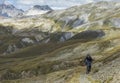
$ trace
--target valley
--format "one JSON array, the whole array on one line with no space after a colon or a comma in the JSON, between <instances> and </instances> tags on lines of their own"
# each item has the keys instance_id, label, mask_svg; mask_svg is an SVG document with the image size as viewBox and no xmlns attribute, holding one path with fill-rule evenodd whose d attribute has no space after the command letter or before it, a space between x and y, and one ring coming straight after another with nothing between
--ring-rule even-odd
<instances>
[{"instance_id":1,"label":"valley","mask_svg":"<svg viewBox=\"0 0 120 83\"><path fill-rule=\"evenodd\" d=\"M24 17L19 17L4 19L0 19L0 79L0 83L119 83L120 81L120 64L119 66L120 60L120 34L119 36L120 30L120 3L114 2L100 1L102 2L91 3L79 6L74 6L70 8L62 10L54 10L41 15L37 15ZM87 54L90 54L94 59L93 63L92 72L88 75L85 74L85 70L84 59Z\"/></svg>"}]
</instances>

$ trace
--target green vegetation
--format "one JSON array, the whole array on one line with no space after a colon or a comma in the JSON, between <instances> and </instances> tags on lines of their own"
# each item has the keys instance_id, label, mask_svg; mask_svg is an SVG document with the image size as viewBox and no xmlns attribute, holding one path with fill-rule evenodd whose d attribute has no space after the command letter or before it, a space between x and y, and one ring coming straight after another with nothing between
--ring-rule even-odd
<instances>
[{"instance_id":1,"label":"green vegetation","mask_svg":"<svg viewBox=\"0 0 120 83\"><path fill-rule=\"evenodd\" d=\"M103 9L93 5L91 3L89 4L78 7L76 6L69 9L67 9L60 14L56 12L52 15L54 12L46 14L38 18L29 18L19 19L15 21L6 23L0 24L0 75L0 83L26 83L42 81L41 83L52 83L56 82L67 83L77 83L81 82L81 78L85 77L86 80L91 82L92 83L111 83L111 81L115 80L114 77L110 77L105 74L108 74L110 64L114 65L110 68L113 70L117 68L115 64L112 64L117 62L116 60L120 58L120 38L119 33L120 35L120 29L113 24L112 19L120 17L119 8L111 9L115 11L114 12L109 11L109 9ZM84 59L87 53L90 53L94 59L92 72L91 72L89 76L84 75L85 72ZM64 42L60 42L61 34L62 36L64 32L72 32L76 34L71 38L68 40ZM10 46L14 46L14 45L18 47L19 49L10 53L7 53L7 55L3 55L9 47ZM76 20L81 19L85 21L83 25L75 27L72 26ZM35 41L35 43L34 44L30 44L21 42L22 38L29 38ZM18 34L14 34L12 33L12 29L20 29ZM40 42L36 42L36 35L40 37ZM45 41L46 39L50 39L50 40L47 44ZM102 68L106 70L101 74L100 72L102 72ZM100 75L105 75L104 80ZM88 19L86 15L86 13L88 15ZM101 3L96 3L99 4L103 4ZM68 20L67 24L66 20ZM97 74L99 75L97 78ZM113 73L114 75L114 72L110 72Z\"/></svg>"}]
</instances>

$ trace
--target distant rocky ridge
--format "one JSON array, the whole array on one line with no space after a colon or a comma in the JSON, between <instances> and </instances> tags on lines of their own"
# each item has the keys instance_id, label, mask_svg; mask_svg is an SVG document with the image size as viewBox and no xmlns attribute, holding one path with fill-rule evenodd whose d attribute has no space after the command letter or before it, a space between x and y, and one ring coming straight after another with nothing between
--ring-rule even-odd
<instances>
[{"instance_id":1,"label":"distant rocky ridge","mask_svg":"<svg viewBox=\"0 0 120 83\"><path fill-rule=\"evenodd\" d=\"M48 5L44 5L40 6L41 5L36 5L32 8L34 9L43 10L52 10Z\"/></svg>"},{"instance_id":2,"label":"distant rocky ridge","mask_svg":"<svg viewBox=\"0 0 120 83\"><path fill-rule=\"evenodd\" d=\"M23 9L18 9L14 6L11 4L0 4L0 16L3 17L10 17L8 18L12 17L10 18L17 17L21 17L33 15L44 14L50 11L52 11L52 9L47 5L39 6L41 5L36 5L34 6L30 9L26 11L21 10Z\"/></svg>"},{"instance_id":3,"label":"distant rocky ridge","mask_svg":"<svg viewBox=\"0 0 120 83\"><path fill-rule=\"evenodd\" d=\"M34 6L28 10L24 12L25 17L26 16L35 15L44 14L50 11L52 11L52 9L47 5L41 5L43 6L40 5L36 5Z\"/></svg>"},{"instance_id":4,"label":"distant rocky ridge","mask_svg":"<svg viewBox=\"0 0 120 83\"><path fill-rule=\"evenodd\" d=\"M18 9L14 6L11 4L0 4L0 16L7 17L16 17L23 14L24 11L22 9Z\"/></svg>"}]
</instances>

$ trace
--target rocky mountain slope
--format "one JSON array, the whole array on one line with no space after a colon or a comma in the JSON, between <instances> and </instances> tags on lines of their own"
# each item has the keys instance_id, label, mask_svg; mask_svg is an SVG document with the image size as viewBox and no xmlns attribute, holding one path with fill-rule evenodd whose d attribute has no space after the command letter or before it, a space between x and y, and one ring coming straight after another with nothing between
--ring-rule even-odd
<instances>
[{"instance_id":1,"label":"rocky mountain slope","mask_svg":"<svg viewBox=\"0 0 120 83\"><path fill-rule=\"evenodd\" d=\"M11 4L0 4L0 16L9 17L15 17L21 15L22 15L23 11L24 10L18 9Z\"/></svg>"},{"instance_id":2,"label":"rocky mountain slope","mask_svg":"<svg viewBox=\"0 0 120 83\"><path fill-rule=\"evenodd\" d=\"M36 5L34 6L30 9L25 12L24 15L25 16L35 15L44 14L53 10L47 5L39 6L41 5Z\"/></svg>"},{"instance_id":3,"label":"rocky mountain slope","mask_svg":"<svg viewBox=\"0 0 120 83\"><path fill-rule=\"evenodd\" d=\"M119 37L120 29L120 23L119 25L120 17L120 3L110 2L98 2L96 3L92 3L80 6L76 6L69 8L65 10L53 11L43 15L34 16L22 18L9 19L5 19L0 22L0 60L0 77L1 83L58 83L120 83L120 75L119 71L120 71L119 65L120 61L120 35ZM89 75L85 75L85 67L83 61L87 53L90 53L94 59L92 71Z\"/></svg>"},{"instance_id":4,"label":"rocky mountain slope","mask_svg":"<svg viewBox=\"0 0 120 83\"><path fill-rule=\"evenodd\" d=\"M30 10L24 11L21 9L17 9L14 5L10 4L2 3L4 4L0 4L0 16L2 17L6 17L10 18L13 17L11 18L15 17L13 18L18 17L25 17L30 16L34 15L32 16L37 15L44 14L53 10L47 5L39 6L41 5L36 5L29 9Z\"/></svg>"}]
</instances>

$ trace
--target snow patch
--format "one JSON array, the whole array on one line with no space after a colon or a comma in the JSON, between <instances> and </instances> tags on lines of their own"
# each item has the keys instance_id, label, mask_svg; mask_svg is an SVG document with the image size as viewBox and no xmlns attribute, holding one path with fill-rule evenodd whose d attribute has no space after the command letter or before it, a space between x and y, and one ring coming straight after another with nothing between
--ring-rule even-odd
<instances>
[{"instance_id":1,"label":"snow patch","mask_svg":"<svg viewBox=\"0 0 120 83\"><path fill-rule=\"evenodd\" d=\"M24 16L36 15L44 14L48 12L49 11L44 11L40 10L42 11L38 10L30 10L24 14L26 15Z\"/></svg>"}]
</instances>

